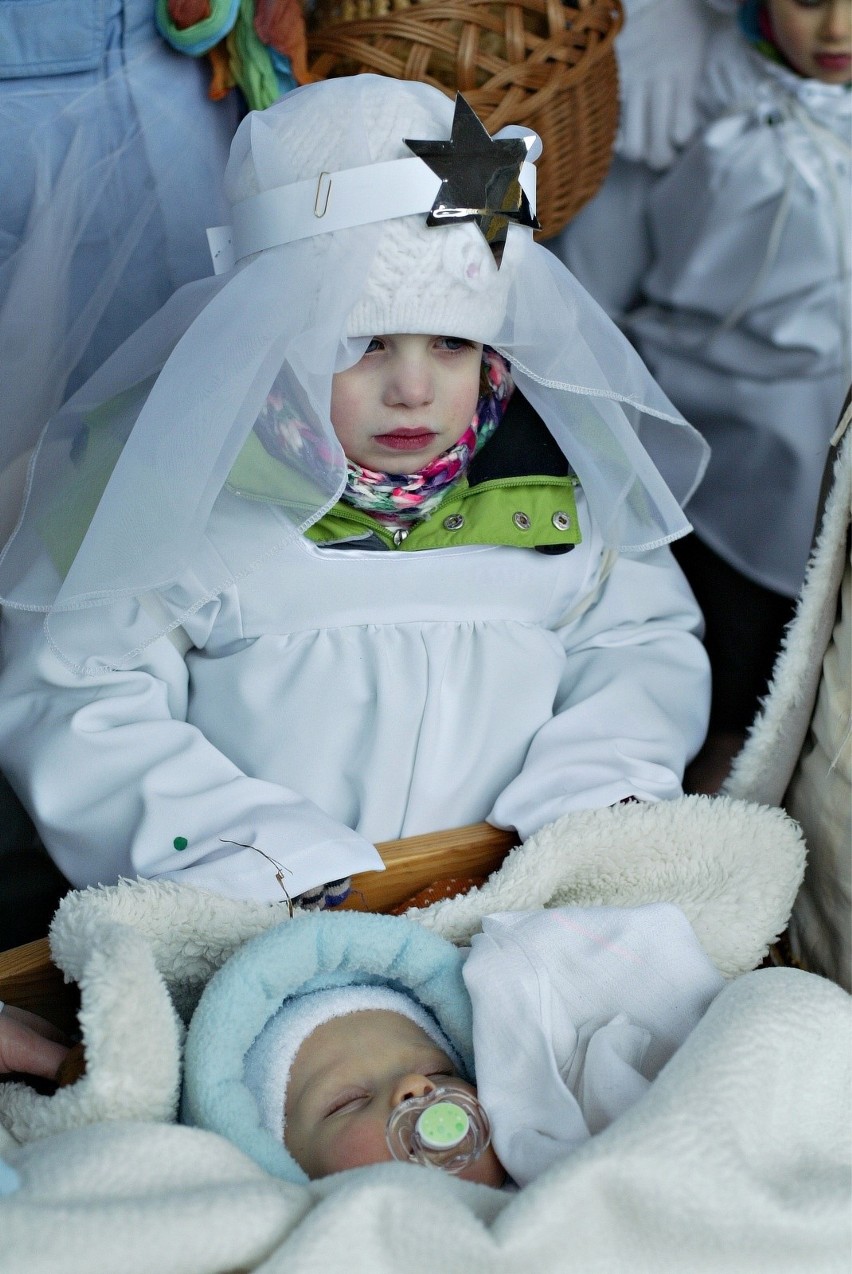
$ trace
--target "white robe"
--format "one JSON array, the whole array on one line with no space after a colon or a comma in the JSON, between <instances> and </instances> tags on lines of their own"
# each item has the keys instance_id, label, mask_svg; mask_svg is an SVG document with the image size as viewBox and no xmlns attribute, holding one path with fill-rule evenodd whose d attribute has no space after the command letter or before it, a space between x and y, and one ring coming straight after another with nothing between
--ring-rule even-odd
<instances>
[{"instance_id":1,"label":"white robe","mask_svg":"<svg viewBox=\"0 0 852 1274\"><path fill-rule=\"evenodd\" d=\"M647 209L652 262L641 283L646 302L627 316L624 327L670 398L707 439L713 449L707 475L686 510L699 536L732 566L759 584L791 597L799 591L811 543L819 491L828 448L850 381L850 242L852 238L852 93L803 78L765 59L731 29L712 41L700 97L705 116L712 121L653 188Z\"/></svg>"},{"instance_id":2,"label":"white robe","mask_svg":"<svg viewBox=\"0 0 852 1274\"><path fill-rule=\"evenodd\" d=\"M681 105L696 130L680 155L662 145L650 124L664 121L678 97L665 73L653 94L651 78L630 72L625 79L632 144L621 146L603 188L550 246L631 338L667 395L712 446L708 471L686 510L699 536L728 563L757 583L792 598L802 583L828 448L850 381L850 244L852 240L852 91L799 77L751 48L732 18L714 32L719 14L705 32L703 71ZM683 48L683 68L695 67L695 48ZM625 64L638 57L634 39L622 54ZM663 4L647 5L657 18L665 15ZM679 60L660 32L664 52ZM641 120L649 129L642 154Z\"/></svg>"},{"instance_id":3,"label":"white robe","mask_svg":"<svg viewBox=\"0 0 852 1274\"><path fill-rule=\"evenodd\" d=\"M192 645L185 656L165 637L148 648L128 672L91 667L85 677L71 672L50 650L38 615L8 610L3 615L4 666L0 680L0 764L30 811L52 856L76 887L128 877L172 877L233 897L270 900L282 897L272 866L251 844L283 864L290 894L350 873L381 867L373 842L480 821L517 829L522 838L570 810L611 805L632 794L649 801L678 797L684 766L703 741L708 711L709 679L698 608L667 547L612 563L578 496L583 543L564 556L482 545L418 552L320 548L300 538L197 612L186 624ZM241 536L261 548L281 538L278 510L224 492L211 527L211 544L224 560ZM142 617L135 602L121 612L77 611L75 647L98 649L98 626L110 621L125 626L124 649L131 649Z\"/></svg>"}]
</instances>

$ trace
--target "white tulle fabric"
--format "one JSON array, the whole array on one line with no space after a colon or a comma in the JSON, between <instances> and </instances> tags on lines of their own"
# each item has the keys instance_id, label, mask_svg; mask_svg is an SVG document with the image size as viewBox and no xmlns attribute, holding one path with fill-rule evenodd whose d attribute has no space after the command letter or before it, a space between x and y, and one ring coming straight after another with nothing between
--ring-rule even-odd
<instances>
[{"instance_id":1,"label":"white tulle fabric","mask_svg":"<svg viewBox=\"0 0 852 1274\"><path fill-rule=\"evenodd\" d=\"M104 620L102 649L76 649L74 611L141 596L152 642L298 535L337 501L345 480L345 459L328 418L332 376L361 357L368 334L348 337L350 315L367 300L370 317L410 315L411 329L465 337L477 304L457 306L466 317L457 331L442 298L449 288L481 289L495 345L511 361L515 382L543 417L578 475L594 517L611 547L637 553L676 538L690 529L680 507L692 494L706 466L707 446L672 406L625 339L559 261L519 226L510 227L499 275L478 228L471 224L427 229L420 215L338 231L267 249L225 273L183 287L107 361L46 426L34 450L22 516L0 559L0 600L5 606L47 611L47 634L60 656L75 669L92 660L118 668L139 654L116 648L118 627ZM225 182L230 201L321 173L410 155L403 137L450 137L453 102L430 86L365 75L307 86L243 121L234 139ZM270 461L256 468L257 482L238 493L277 505L278 539L245 547L245 537L234 536L233 553L214 550L205 533L214 507L272 389L302 422L291 465ZM385 286L381 274L402 252L407 269ZM13 444L15 455L37 440L18 437ZM412 302L400 309L400 286Z\"/></svg>"},{"instance_id":2,"label":"white tulle fabric","mask_svg":"<svg viewBox=\"0 0 852 1274\"><path fill-rule=\"evenodd\" d=\"M20 456L12 447L21 438L30 446L44 423L132 332L163 305L176 288L210 273L204 228L228 210L221 184L229 147L240 117L235 93L217 104L207 98L208 72L199 61L175 56L156 31L151 0L123 0L77 4L0 6L0 335L0 472Z\"/></svg>"}]
</instances>

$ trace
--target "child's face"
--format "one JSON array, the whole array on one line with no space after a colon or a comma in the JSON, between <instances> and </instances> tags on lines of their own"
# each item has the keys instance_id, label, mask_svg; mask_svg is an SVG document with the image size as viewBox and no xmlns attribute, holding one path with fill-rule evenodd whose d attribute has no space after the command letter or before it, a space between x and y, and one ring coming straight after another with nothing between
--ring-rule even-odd
<instances>
[{"instance_id":1,"label":"child's face","mask_svg":"<svg viewBox=\"0 0 852 1274\"><path fill-rule=\"evenodd\" d=\"M334 375L331 405L331 421L347 458L366 468L380 472L415 473L455 443L470 425L480 393L481 344L450 337L413 334L375 336L360 361L347 371Z\"/></svg>"},{"instance_id":2,"label":"child's face","mask_svg":"<svg viewBox=\"0 0 852 1274\"><path fill-rule=\"evenodd\" d=\"M429 1092L449 1079L470 1093L476 1090L456 1075L451 1061L419 1026L402 1014L383 1010L364 1010L331 1020L315 1030L301 1045L291 1068L286 1101L285 1140L288 1150L312 1180L343 1170L393 1159L386 1140L386 1125L391 1112L402 1100ZM488 1185L500 1186L506 1176L491 1146L459 1176Z\"/></svg>"},{"instance_id":3,"label":"child's face","mask_svg":"<svg viewBox=\"0 0 852 1274\"><path fill-rule=\"evenodd\" d=\"M777 45L790 64L800 75L830 84L840 85L848 83L852 77L852 0L767 0L769 17Z\"/></svg>"}]
</instances>

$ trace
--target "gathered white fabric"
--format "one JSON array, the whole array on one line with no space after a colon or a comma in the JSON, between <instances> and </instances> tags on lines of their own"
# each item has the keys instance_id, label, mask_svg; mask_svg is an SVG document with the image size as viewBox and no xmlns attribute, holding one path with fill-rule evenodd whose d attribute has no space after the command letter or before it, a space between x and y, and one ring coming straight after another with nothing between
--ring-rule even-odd
<instances>
[{"instance_id":1,"label":"gathered white fabric","mask_svg":"<svg viewBox=\"0 0 852 1274\"><path fill-rule=\"evenodd\" d=\"M675 904L659 903L637 908L576 907L485 916L464 967L464 980L472 999L478 1095L491 1120L494 1149L509 1174L520 1185L526 1185L614 1121L641 1098L724 986L724 980L702 949L684 913Z\"/></svg>"},{"instance_id":2,"label":"gathered white fabric","mask_svg":"<svg viewBox=\"0 0 852 1274\"><path fill-rule=\"evenodd\" d=\"M707 447L661 392L625 338L528 228L510 224L499 271L476 225L458 224L427 229L420 215L340 229L267 249L240 262L229 272L182 289L114 355L48 424L35 450L21 522L0 558L0 598L6 607L48 612L47 636L66 663L79 673L89 663L125 668L147 647L291 544L337 500L345 482L345 459L328 414L333 374L359 360L374 324L472 338L486 334L511 363L516 384L546 422L578 476L596 524L609 547L640 553L685 534L689 525L680 507L694 491L707 462ZM225 185L232 202L327 172L411 157L403 138L449 138L454 105L443 93L425 84L363 75L309 84L243 121L233 141ZM239 499L265 502L275 508L275 536L213 545L207 533L230 473L271 393L282 396L305 427L288 463L268 460ZM143 632L129 651L109 614L99 626L97 648L81 649L73 612L142 596ZM14 454L37 442L30 434L15 441Z\"/></svg>"},{"instance_id":3,"label":"gathered white fabric","mask_svg":"<svg viewBox=\"0 0 852 1274\"><path fill-rule=\"evenodd\" d=\"M662 174L654 172L654 136L622 148L602 189L554 243L555 250L630 335L655 377L710 444L711 458L704 480L686 508L698 536L731 566L761 586L794 598L803 581L829 439L838 419L852 375L850 252L852 236L852 95L846 87L803 77L749 45L734 16L735 0L631 0L625 32L617 42L622 51L623 126L668 116L670 80L691 68L689 145L669 154ZM707 29L703 40L684 43L680 15L687 10Z\"/></svg>"},{"instance_id":4,"label":"gathered white fabric","mask_svg":"<svg viewBox=\"0 0 852 1274\"><path fill-rule=\"evenodd\" d=\"M708 48L699 102L706 126L650 194L643 218L655 255L641 282L644 300L623 323L661 384L708 439L712 455L707 473L688 510L699 537L731 566L764 587L794 598L804 577L829 439L837 423L852 372L849 244L852 240L852 96L845 87L803 78L752 49L734 26L717 34Z\"/></svg>"}]
</instances>

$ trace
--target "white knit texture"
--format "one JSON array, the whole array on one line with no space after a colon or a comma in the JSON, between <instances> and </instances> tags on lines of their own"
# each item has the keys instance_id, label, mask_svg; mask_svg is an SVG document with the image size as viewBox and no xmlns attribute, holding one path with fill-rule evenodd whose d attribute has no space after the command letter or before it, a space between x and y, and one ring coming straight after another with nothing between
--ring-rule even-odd
<instances>
[{"instance_id":1,"label":"white knit texture","mask_svg":"<svg viewBox=\"0 0 852 1274\"><path fill-rule=\"evenodd\" d=\"M425 213L385 222L364 294L348 318L347 334L352 337L412 332L455 336L486 342L495 337L505 312L511 266L498 270L491 251L479 229L472 223L427 228ZM256 113L251 123L251 150L233 154L224 183L232 204L265 190L315 178L371 162L412 158L404 139L449 139L454 105L442 92L419 85L410 93L397 82L375 77L365 88L361 120L341 119L330 113L318 125L315 111L308 106L309 125L303 126L299 111ZM316 252L322 253L322 234L316 241Z\"/></svg>"}]
</instances>

